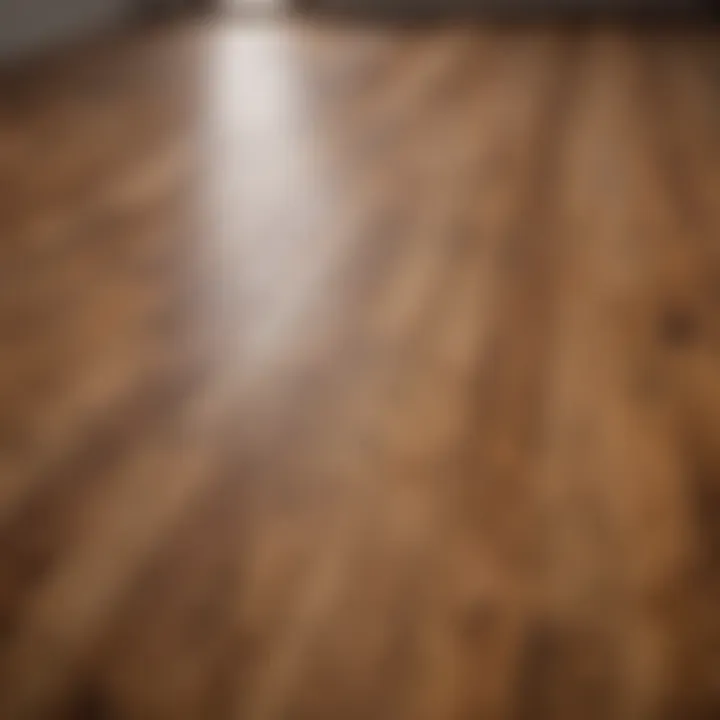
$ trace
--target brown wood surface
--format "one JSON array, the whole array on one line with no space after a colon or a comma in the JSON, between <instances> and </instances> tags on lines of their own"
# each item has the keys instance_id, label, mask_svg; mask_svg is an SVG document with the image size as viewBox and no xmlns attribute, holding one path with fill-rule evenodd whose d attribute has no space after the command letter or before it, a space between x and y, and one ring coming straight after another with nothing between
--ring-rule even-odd
<instances>
[{"instance_id":1,"label":"brown wood surface","mask_svg":"<svg viewBox=\"0 0 720 720\"><path fill-rule=\"evenodd\" d=\"M720 717L720 49L715 30L430 25L414 28L229 22L157 28L7 71L0 85L0 718L87 720L709 720Z\"/></svg>"}]
</instances>

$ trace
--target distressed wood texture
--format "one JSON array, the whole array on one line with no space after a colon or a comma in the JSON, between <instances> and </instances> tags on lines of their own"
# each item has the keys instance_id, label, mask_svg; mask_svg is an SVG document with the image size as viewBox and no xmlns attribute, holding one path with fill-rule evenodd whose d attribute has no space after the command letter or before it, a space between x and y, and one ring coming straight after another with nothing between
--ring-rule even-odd
<instances>
[{"instance_id":1,"label":"distressed wood texture","mask_svg":"<svg viewBox=\"0 0 720 720\"><path fill-rule=\"evenodd\" d=\"M229 21L159 27L3 72L0 112L0 717L4 720L95 720L707 720L720 717L720 48L714 29L453 25L414 28Z\"/></svg>"}]
</instances>

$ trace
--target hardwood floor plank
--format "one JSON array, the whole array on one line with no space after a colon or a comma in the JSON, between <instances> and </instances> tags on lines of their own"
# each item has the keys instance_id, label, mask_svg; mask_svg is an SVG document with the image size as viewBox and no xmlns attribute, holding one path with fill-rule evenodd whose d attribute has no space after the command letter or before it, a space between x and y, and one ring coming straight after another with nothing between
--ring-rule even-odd
<instances>
[{"instance_id":1,"label":"hardwood floor plank","mask_svg":"<svg viewBox=\"0 0 720 720\"><path fill-rule=\"evenodd\" d=\"M720 713L718 484L720 380L716 361L720 190L716 29L511 25L357 26L299 20L222 21L206 26L189 19L14 69L0 78L0 222L0 718L11 720L58 718L305 720L514 720L700 720Z\"/></svg>"}]
</instances>

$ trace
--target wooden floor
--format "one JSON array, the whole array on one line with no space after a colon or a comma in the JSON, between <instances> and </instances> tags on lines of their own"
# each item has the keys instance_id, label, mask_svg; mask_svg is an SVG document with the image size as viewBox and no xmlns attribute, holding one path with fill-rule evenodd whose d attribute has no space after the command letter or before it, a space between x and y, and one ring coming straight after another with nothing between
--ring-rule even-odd
<instances>
[{"instance_id":1,"label":"wooden floor","mask_svg":"<svg viewBox=\"0 0 720 720\"><path fill-rule=\"evenodd\" d=\"M720 717L720 37L711 29L441 25L418 28L228 22L211 25L179 24L93 45L2 74L0 121L0 718L4 720L711 720Z\"/></svg>"}]
</instances>

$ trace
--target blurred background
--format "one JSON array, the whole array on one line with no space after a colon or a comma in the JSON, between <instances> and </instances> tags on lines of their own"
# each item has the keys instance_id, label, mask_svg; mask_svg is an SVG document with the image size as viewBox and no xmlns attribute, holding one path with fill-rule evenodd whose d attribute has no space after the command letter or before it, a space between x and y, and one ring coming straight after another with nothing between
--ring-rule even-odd
<instances>
[{"instance_id":1,"label":"blurred background","mask_svg":"<svg viewBox=\"0 0 720 720\"><path fill-rule=\"evenodd\" d=\"M720 714L720 36L714 0L0 0L0 720L717 720Z\"/></svg>"},{"instance_id":2,"label":"blurred background","mask_svg":"<svg viewBox=\"0 0 720 720\"><path fill-rule=\"evenodd\" d=\"M357 17L394 17L408 20L431 17L466 17L502 14L528 19L552 16L589 18L594 15L633 14L641 19L671 13L686 18L694 12L703 11L711 15L716 5L712 0L186 0L67 0L61 3L44 0L5 0L0 7L0 53L5 56L31 52L51 45L74 40L142 18L170 16L179 12L254 12L258 10L317 11L351 14Z\"/></svg>"}]
</instances>

